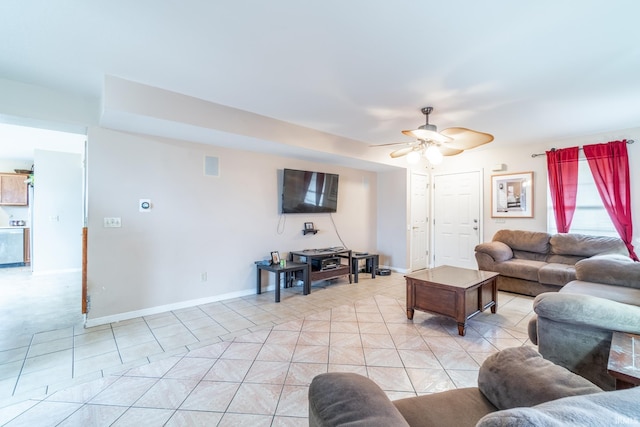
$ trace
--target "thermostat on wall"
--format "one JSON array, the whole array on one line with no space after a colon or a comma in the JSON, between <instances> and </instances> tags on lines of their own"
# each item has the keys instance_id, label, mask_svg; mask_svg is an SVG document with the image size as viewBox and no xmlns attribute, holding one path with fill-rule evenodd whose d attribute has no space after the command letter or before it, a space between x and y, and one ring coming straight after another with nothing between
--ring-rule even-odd
<instances>
[{"instance_id":1,"label":"thermostat on wall","mask_svg":"<svg viewBox=\"0 0 640 427\"><path fill-rule=\"evenodd\" d=\"M151 200L149 199L140 199L139 202L139 211L142 212L149 212L151 209Z\"/></svg>"}]
</instances>

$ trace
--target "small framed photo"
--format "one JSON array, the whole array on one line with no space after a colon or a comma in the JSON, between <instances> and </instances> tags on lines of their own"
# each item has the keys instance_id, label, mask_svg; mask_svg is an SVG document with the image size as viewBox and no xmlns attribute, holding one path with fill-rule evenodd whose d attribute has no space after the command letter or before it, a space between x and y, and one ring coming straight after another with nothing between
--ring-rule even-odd
<instances>
[{"instance_id":1,"label":"small framed photo","mask_svg":"<svg viewBox=\"0 0 640 427\"><path fill-rule=\"evenodd\" d=\"M305 222L304 225L305 230L312 230L314 229L314 225L313 222Z\"/></svg>"},{"instance_id":2,"label":"small framed photo","mask_svg":"<svg viewBox=\"0 0 640 427\"><path fill-rule=\"evenodd\" d=\"M280 256L278 251L272 251L271 254L271 260L272 264L279 264L280 262Z\"/></svg>"},{"instance_id":3,"label":"small framed photo","mask_svg":"<svg viewBox=\"0 0 640 427\"><path fill-rule=\"evenodd\" d=\"M491 216L495 218L507 218L511 217L524 218L529 218L533 217L533 172L525 172L521 173L496 175L491 176L492 182L492 190L491 194L492 200L492 205Z\"/></svg>"}]
</instances>

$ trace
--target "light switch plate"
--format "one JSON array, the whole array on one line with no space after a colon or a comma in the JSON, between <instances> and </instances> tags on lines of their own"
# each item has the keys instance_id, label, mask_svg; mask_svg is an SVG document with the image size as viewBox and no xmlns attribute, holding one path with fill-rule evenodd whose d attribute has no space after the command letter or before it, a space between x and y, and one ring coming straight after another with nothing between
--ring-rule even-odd
<instances>
[{"instance_id":1,"label":"light switch plate","mask_svg":"<svg viewBox=\"0 0 640 427\"><path fill-rule=\"evenodd\" d=\"M119 217L105 217L104 220L104 227L107 228L120 228L121 226L121 218Z\"/></svg>"}]
</instances>

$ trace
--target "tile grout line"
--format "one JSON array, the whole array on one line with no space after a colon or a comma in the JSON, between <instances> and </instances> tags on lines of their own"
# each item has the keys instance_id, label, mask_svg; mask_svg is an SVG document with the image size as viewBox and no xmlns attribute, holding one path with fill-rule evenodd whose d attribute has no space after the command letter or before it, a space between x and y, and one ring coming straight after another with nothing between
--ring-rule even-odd
<instances>
[{"instance_id":1,"label":"tile grout line","mask_svg":"<svg viewBox=\"0 0 640 427\"><path fill-rule=\"evenodd\" d=\"M35 334L33 334L31 338L30 342L21 366L14 386L12 392L12 396L14 396L17 390L18 386L19 383L22 376L25 365L34 340Z\"/></svg>"}]
</instances>

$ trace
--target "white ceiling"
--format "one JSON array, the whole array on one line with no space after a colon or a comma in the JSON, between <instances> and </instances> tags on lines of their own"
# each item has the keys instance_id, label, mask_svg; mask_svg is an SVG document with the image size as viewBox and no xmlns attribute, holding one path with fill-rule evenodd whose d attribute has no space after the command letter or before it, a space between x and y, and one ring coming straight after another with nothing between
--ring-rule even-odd
<instances>
[{"instance_id":1,"label":"white ceiling","mask_svg":"<svg viewBox=\"0 0 640 427\"><path fill-rule=\"evenodd\" d=\"M540 0L527 2L507 0L464 1L402 0L329 0L314 2L295 0L245 0L239 1L203 0L108 0L100 1L25 0L0 2L0 78L48 87L92 98L100 98L105 75L112 75L371 144L408 141L400 132L425 123L419 108L430 105L435 108L430 121L439 127L462 126L494 134L493 146L542 142L640 126L640 53L638 32L639 2L635 0Z\"/></svg>"}]
</instances>

